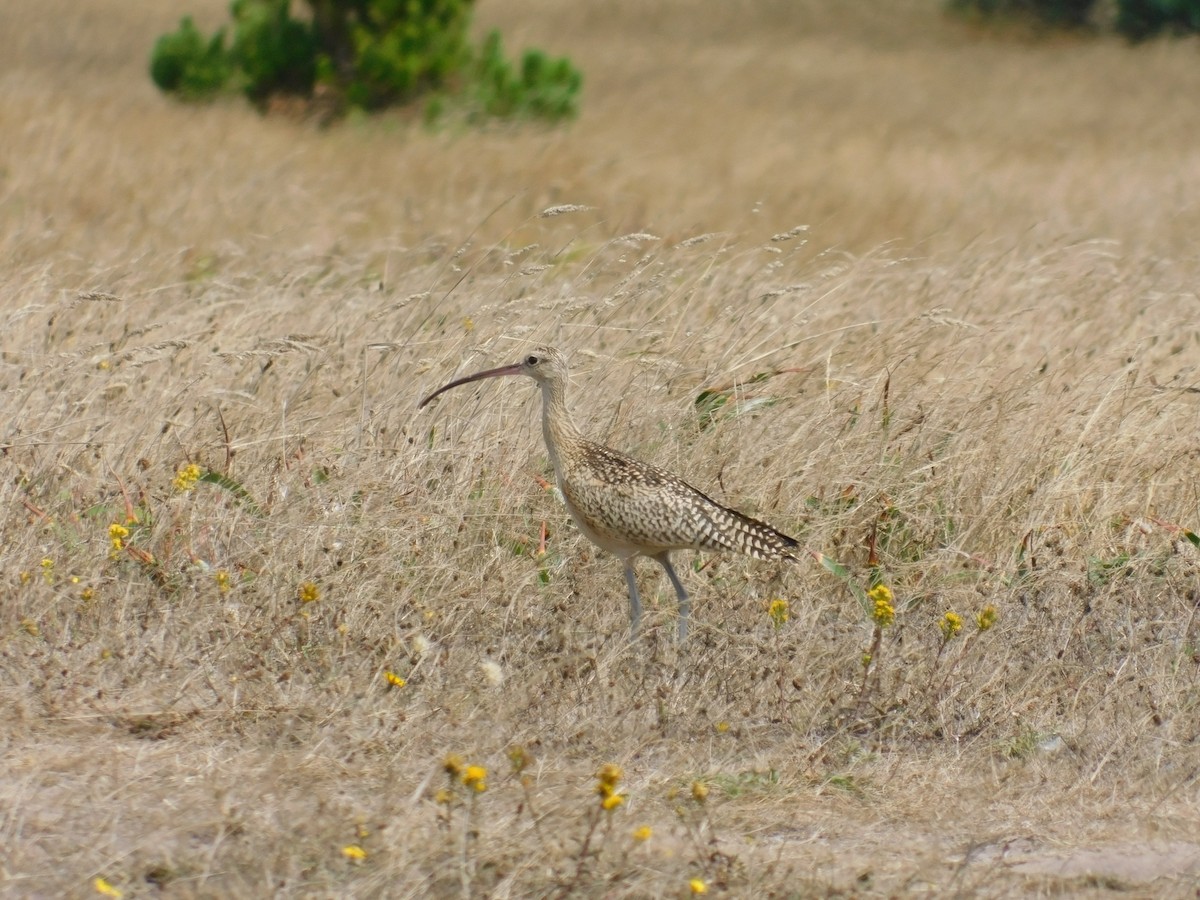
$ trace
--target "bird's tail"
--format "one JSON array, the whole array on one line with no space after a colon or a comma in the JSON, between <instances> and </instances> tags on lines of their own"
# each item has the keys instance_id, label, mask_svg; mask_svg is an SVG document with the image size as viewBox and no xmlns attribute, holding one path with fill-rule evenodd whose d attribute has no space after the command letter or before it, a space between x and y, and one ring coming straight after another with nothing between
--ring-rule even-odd
<instances>
[{"instance_id":1,"label":"bird's tail","mask_svg":"<svg viewBox=\"0 0 1200 900\"><path fill-rule=\"evenodd\" d=\"M757 559L798 559L799 541L763 522L710 500L710 504L700 514L705 521L702 525L701 532L705 539L701 543L701 549L722 550L742 553Z\"/></svg>"}]
</instances>

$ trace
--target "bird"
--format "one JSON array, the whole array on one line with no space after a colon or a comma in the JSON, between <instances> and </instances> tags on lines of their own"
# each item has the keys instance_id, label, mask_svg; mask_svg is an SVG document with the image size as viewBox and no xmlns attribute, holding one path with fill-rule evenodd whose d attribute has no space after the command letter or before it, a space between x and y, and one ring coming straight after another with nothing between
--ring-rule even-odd
<instances>
[{"instance_id":1,"label":"bird","mask_svg":"<svg viewBox=\"0 0 1200 900\"><path fill-rule=\"evenodd\" d=\"M538 346L527 351L517 363L478 372L449 382L420 401L419 410L451 388L486 379L520 375L531 377L541 388L543 437L565 507L581 532L595 545L617 557L623 564L630 605L630 627L633 640L639 637L642 608L633 565L636 557L649 557L661 566L676 592L679 612L678 640L681 644L687 637L691 605L689 596L670 560L671 551L688 550L739 552L757 559L797 560L800 542L767 524L716 501L675 474L584 437L572 419L567 403L569 371L566 355L552 346Z\"/></svg>"}]
</instances>

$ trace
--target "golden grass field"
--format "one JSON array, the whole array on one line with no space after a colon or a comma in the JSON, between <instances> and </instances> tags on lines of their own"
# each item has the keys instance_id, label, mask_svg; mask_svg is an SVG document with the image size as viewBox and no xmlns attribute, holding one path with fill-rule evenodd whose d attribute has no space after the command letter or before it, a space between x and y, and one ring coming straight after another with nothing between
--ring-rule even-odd
<instances>
[{"instance_id":1,"label":"golden grass field","mask_svg":"<svg viewBox=\"0 0 1200 900\"><path fill-rule=\"evenodd\" d=\"M992 32L943 17L937 0L566 4L544 0L481 3L478 26L502 23L510 49L532 44L572 56L587 75L582 117L571 126L428 134L406 113L321 128L292 116L260 117L240 101L189 109L158 95L145 73L150 45L187 8L215 28L225 0L0 3L0 434L4 535L0 559L0 896L25 897L606 897L712 896L1195 896L1200 878L1200 575L1198 491L1200 149L1194 125L1200 58L1194 39L1129 46L1111 37ZM459 374L512 361L533 341L563 346L574 360L574 417L589 435L679 472L704 490L799 537L808 553L798 565L677 553L694 605L692 639L676 647L674 594L652 562L639 565L648 633L631 646L621 568L576 532L551 490L534 385L517 379L462 387L418 413L418 398ZM880 579L894 591L894 623L879 629L856 595ZM447 756L487 769L484 792L445 771ZM620 803L602 810L598 772L620 766Z\"/></svg>"}]
</instances>

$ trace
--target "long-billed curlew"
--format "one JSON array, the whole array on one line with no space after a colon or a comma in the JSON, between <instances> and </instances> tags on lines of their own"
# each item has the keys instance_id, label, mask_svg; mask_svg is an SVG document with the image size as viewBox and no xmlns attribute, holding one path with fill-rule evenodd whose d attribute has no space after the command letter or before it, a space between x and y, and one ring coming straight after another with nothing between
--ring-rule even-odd
<instances>
[{"instance_id":1,"label":"long-billed curlew","mask_svg":"<svg viewBox=\"0 0 1200 900\"><path fill-rule=\"evenodd\" d=\"M663 567L677 594L680 614L678 633L681 641L686 637L690 607L689 596L671 564L670 551L686 549L739 552L760 559L794 559L798 541L753 518L723 506L672 473L586 439L572 421L565 399L570 372L564 355L555 348L544 346L529 350L519 363L480 372L452 381L420 401L420 409L451 388L482 379L519 374L531 376L541 387L543 402L543 436L567 510L587 538L622 561L629 593L632 634L637 638L642 610L632 561L639 556L651 557Z\"/></svg>"}]
</instances>

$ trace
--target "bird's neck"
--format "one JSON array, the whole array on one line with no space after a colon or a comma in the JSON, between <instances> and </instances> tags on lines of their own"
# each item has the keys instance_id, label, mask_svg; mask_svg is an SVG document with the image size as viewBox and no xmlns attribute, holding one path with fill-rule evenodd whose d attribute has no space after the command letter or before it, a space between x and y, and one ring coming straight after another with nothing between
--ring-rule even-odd
<instances>
[{"instance_id":1,"label":"bird's neck","mask_svg":"<svg viewBox=\"0 0 1200 900\"><path fill-rule=\"evenodd\" d=\"M583 440L582 435L572 420L566 401L566 384L557 382L543 382L541 386L543 402L542 416L543 434L551 462L560 481L562 477L562 457L564 453L569 455L571 446Z\"/></svg>"}]
</instances>

